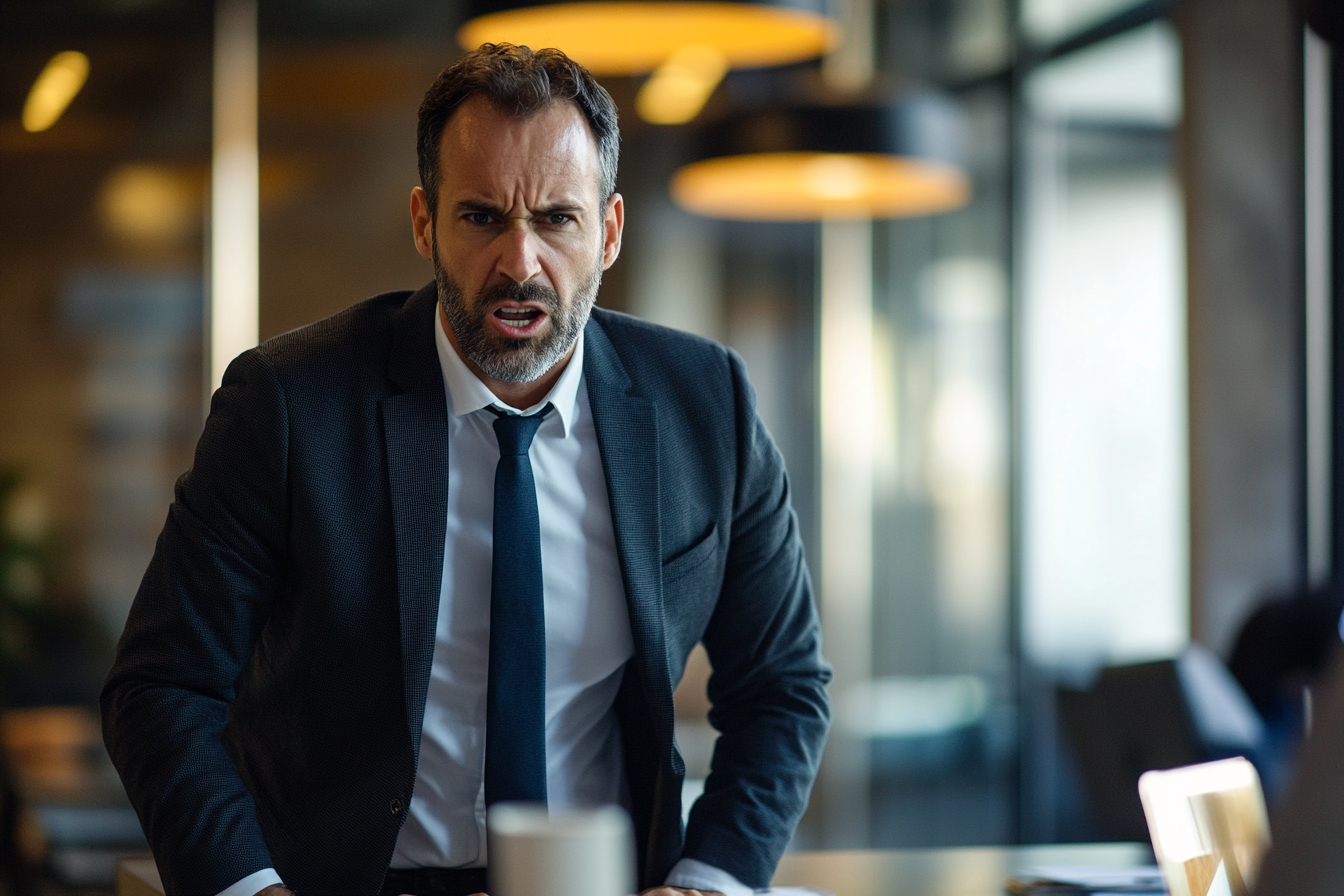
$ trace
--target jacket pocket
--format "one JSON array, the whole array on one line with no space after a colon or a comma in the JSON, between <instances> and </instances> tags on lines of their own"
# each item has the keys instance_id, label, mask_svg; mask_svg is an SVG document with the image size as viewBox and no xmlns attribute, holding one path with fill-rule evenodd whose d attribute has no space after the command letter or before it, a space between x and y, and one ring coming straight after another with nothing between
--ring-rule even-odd
<instances>
[{"instance_id":1,"label":"jacket pocket","mask_svg":"<svg viewBox=\"0 0 1344 896\"><path fill-rule=\"evenodd\" d=\"M662 564L662 579L665 585L686 576L712 560L717 552L718 545L717 532L717 524L712 524L708 532L698 541Z\"/></svg>"}]
</instances>

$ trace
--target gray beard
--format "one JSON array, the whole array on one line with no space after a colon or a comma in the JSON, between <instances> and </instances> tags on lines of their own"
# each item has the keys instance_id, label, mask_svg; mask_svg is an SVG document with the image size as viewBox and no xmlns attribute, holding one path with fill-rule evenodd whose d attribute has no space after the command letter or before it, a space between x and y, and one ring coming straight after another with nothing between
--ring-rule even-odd
<instances>
[{"instance_id":1,"label":"gray beard","mask_svg":"<svg viewBox=\"0 0 1344 896\"><path fill-rule=\"evenodd\" d=\"M589 276L578 288L568 308L554 288L533 282L497 284L482 291L469 304L461 287L441 265L435 244L432 257L439 302L461 352L488 376L500 382L523 383L538 380L568 353L589 318L600 285L602 271L600 254ZM550 320L550 327L541 335L516 339L501 337L491 331L486 321L488 306L502 299L535 303L543 307Z\"/></svg>"}]
</instances>

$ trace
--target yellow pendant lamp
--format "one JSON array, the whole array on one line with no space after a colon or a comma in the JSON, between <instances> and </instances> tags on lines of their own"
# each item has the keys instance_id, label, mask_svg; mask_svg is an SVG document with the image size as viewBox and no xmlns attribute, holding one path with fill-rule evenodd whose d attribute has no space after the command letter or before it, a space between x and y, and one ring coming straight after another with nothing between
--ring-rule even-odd
<instances>
[{"instance_id":1,"label":"yellow pendant lamp","mask_svg":"<svg viewBox=\"0 0 1344 896\"><path fill-rule=\"evenodd\" d=\"M814 58L834 47L839 35L833 23L820 13L762 2L682 2L678 0L645 0L641 2L562 2L515 8L484 9L459 29L457 42L468 50L485 43L507 42L534 48L557 47L600 77L652 74L637 98L637 110L642 118L656 124L676 124L694 119L728 69L785 65Z\"/></svg>"}]
</instances>

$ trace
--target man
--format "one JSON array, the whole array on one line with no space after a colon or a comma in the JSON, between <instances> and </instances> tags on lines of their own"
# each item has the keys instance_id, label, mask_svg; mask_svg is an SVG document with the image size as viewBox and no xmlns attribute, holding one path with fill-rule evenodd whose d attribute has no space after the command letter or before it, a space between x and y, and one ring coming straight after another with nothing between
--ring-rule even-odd
<instances>
[{"instance_id":1,"label":"man","mask_svg":"<svg viewBox=\"0 0 1344 896\"><path fill-rule=\"evenodd\" d=\"M488 44L442 73L420 107L420 187L410 200L416 248L434 263L435 283L415 293L387 293L243 354L230 365L133 607L103 694L105 738L154 850L168 892L246 896L282 883L297 892L468 894L484 889L484 812L501 799L545 800L552 807L619 801L632 812L641 885L657 892L743 893L766 884L806 802L829 719L818 627L781 459L759 421L740 360L707 341L592 308L602 273L619 254L624 204L614 191L618 139L614 104L587 72L557 52ZM673 741L672 691L699 640L713 663L711 720L721 732L710 777L683 833L679 793L685 769Z\"/></svg>"}]
</instances>

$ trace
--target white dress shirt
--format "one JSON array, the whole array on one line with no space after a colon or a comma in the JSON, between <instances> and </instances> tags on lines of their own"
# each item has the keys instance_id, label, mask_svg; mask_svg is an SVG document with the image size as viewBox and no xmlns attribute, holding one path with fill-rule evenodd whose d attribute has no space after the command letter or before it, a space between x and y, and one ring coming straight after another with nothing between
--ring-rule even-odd
<instances>
[{"instance_id":1,"label":"white dress shirt","mask_svg":"<svg viewBox=\"0 0 1344 896\"><path fill-rule=\"evenodd\" d=\"M449 410L447 531L435 643L413 796L391 860L391 868L484 866L487 862L483 789L491 579L494 472L499 455L490 405L510 413L536 414L549 403L555 407L540 426L529 450L536 486L540 525L546 638L546 736L548 805L554 808L610 803L628 805L619 729L613 705L625 664L635 654L601 459L583 375L584 340L581 332L572 356L550 393L530 409L515 409L503 404L469 369L451 345L436 316L435 336ZM725 871L695 860L681 859L666 883L742 896L752 891ZM218 896L248 896L281 879L273 869L267 869L243 879Z\"/></svg>"},{"instance_id":2,"label":"white dress shirt","mask_svg":"<svg viewBox=\"0 0 1344 896\"><path fill-rule=\"evenodd\" d=\"M536 413L550 403L555 408L540 425L529 451L535 479L540 528L546 639L546 741L548 806L561 807L623 802L623 756L613 704L626 662L634 649L596 433L582 380L583 337L553 389L534 407L520 410L507 407L469 370L439 326L435 334L449 406L448 516L436 644L428 691L415 788L391 863L393 868L485 865L483 784L490 607L494 473L499 456L490 405L514 413Z\"/></svg>"}]
</instances>

